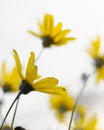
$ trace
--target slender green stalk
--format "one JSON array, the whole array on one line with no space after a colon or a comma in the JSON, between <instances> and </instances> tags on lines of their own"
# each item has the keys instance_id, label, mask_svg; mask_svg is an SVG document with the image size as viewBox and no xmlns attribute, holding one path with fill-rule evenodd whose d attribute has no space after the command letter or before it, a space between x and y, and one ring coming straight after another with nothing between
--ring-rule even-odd
<instances>
[{"instance_id":1,"label":"slender green stalk","mask_svg":"<svg viewBox=\"0 0 104 130\"><path fill-rule=\"evenodd\" d=\"M14 104L21 94L21 93L20 91L12 103L5 116L3 120L1 125L0 130L2 130L2 128L7 117L10 111Z\"/></svg>"},{"instance_id":2,"label":"slender green stalk","mask_svg":"<svg viewBox=\"0 0 104 130\"><path fill-rule=\"evenodd\" d=\"M79 93L74 105L71 116L69 124L69 126L68 130L71 130L71 126L74 114L75 111L79 100L82 95L83 92L86 86L87 80L89 76L86 76L86 79L84 79L84 84L80 92L81 93Z\"/></svg>"},{"instance_id":3,"label":"slender green stalk","mask_svg":"<svg viewBox=\"0 0 104 130\"><path fill-rule=\"evenodd\" d=\"M16 114L19 102L20 98L20 95L17 100L16 106L15 109L13 116L11 125L11 129L13 129L13 126Z\"/></svg>"},{"instance_id":4,"label":"slender green stalk","mask_svg":"<svg viewBox=\"0 0 104 130\"><path fill-rule=\"evenodd\" d=\"M38 61L44 50L44 47L42 47L42 48L35 61L35 63Z\"/></svg>"}]
</instances>

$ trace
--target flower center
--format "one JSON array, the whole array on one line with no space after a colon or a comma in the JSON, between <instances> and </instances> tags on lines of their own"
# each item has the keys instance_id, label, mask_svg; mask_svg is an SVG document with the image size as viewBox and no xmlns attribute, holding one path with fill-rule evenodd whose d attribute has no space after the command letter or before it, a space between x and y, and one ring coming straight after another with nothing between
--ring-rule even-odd
<instances>
[{"instance_id":1,"label":"flower center","mask_svg":"<svg viewBox=\"0 0 104 130\"><path fill-rule=\"evenodd\" d=\"M19 88L22 94L27 94L32 91L34 90L31 84L30 84L25 80L24 79L21 83Z\"/></svg>"},{"instance_id":2,"label":"flower center","mask_svg":"<svg viewBox=\"0 0 104 130\"><path fill-rule=\"evenodd\" d=\"M20 126L19 126L14 129L16 130L26 130Z\"/></svg>"},{"instance_id":3,"label":"flower center","mask_svg":"<svg viewBox=\"0 0 104 130\"><path fill-rule=\"evenodd\" d=\"M95 62L95 66L98 68L102 67L104 64L104 63L103 59L98 57L99 58L95 58L94 60Z\"/></svg>"},{"instance_id":4,"label":"flower center","mask_svg":"<svg viewBox=\"0 0 104 130\"><path fill-rule=\"evenodd\" d=\"M10 92L11 88L10 89L10 85L4 84L6 85L3 85L2 89L4 93L9 92Z\"/></svg>"},{"instance_id":5,"label":"flower center","mask_svg":"<svg viewBox=\"0 0 104 130\"><path fill-rule=\"evenodd\" d=\"M42 37L43 44L42 42L43 47L50 47L53 43L54 45L54 41L53 38L52 38L48 36L46 36Z\"/></svg>"},{"instance_id":6,"label":"flower center","mask_svg":"<svg viewBox=\"0 0 104 130\"><path fill-rule=\"evenodd\" d=\"M65 105L61 105L59 108L60 112L64 113L67 109Z\"/></svg>"}]
</instances>

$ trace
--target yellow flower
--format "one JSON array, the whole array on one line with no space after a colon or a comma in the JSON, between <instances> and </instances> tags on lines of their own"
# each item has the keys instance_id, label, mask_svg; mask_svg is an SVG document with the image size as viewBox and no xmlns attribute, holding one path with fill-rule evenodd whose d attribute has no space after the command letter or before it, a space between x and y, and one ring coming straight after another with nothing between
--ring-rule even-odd
<instances>
[{"instance_id":1,"label":"yellow flower","mask_svg":"<svg viewBox=\"0 0 104 130\"><path fill-rule=\"evenodd\" d=\"M104 79L104 54L100 54L100 37L98 36L94 42L92 39L91 43L91 47L87 49L88 54L89 54L94 61L94 65L96 70L97 76L96 81L98 82L103 79Z\"/></svg>"},{"instance_id":2,"label":"yellow flower","mask_svg":"<svg viewBox=\"0 0 104 130\"><path fill-rule=\"evenodd\" d=\"M56 111L56 115L61 123L62 122L64 121L66 112L68 112L72 110L74 105L74 100L68 93L67 91L65 95L63 95L59 96L61 95L51 96L50 99L51 108L55 110Z\"/></svg>"},{"instance_id":3,"label":"yellow flower","mask_svg":"<svg viewBox=\"0 0 104 130\"><path fill-rule=\"evenodd\" d=\"M42 39L42 43L43 47L49 47L54 44L55 45L57 46L64 45L68 42L76 39L72 37L66 37L67 34L71 32L71 31L70 29L62 30L62 24L60 21L55 27L54 22L54 16L49 14L45 14L44 18L43 23L40 23L39 21L40 34L38 34L30 30L28 32L33 35L37 37Z\"/></svg>"},{"instance_id":4,"label":"yellow flower","mask_svg":"<svg viewBox=\"0 0 104 130\"><path fill-rule=\"evenodd\" d=\"M3 130L14 130L12 129L11 128L11 127L7 125L4 125L2 129Z\"/></svg>"},{"instance_id":5,"label":"yellow flower","mask_svg":"<svg viewBox=\"0 0 104 130\"><path fill-rule=\"evenodd\" d=\"M75 125L73 129L74 130L98 130L97 126L98 124L98 120L96 116L93 116L88 118L87 115L85 108L86 107L80 106L76 109L78 110L76 111L78 116L76 116L75 121Z\"/></svg>"},{"instance_id":6,"label":"yellow flower","mask_svg":"<svg viewBox=\"0 0 104 130\"><path fill-rule=\"evenodd\" d=\"M26 94L32 91L38 91L47 93L52 94L64 94L65 92L65 88L57 86L56 85L58 84L58 80L57 79L53 77L49 77L47 78L41 79L35 82L33 81L37 80L38 75L37 72L37 66L34 64L35 62L34 54L35 55L32 51L30 54L30 57L28 61L28 63L26 69L26 74L27 75L23 76L22 71L22 66L18 55L16 51L17 50L13 50L14 58L15 59L18 70L18 72L22 81L20 85L20 88L19 88L22 94Z\"/></svg>"},{"instance_id":7,"label":"yellow flower","mask_svg":"<svg viewBox=\"0 0 104 130\"><path fill-rule=\"evenodd\" d=\"M18 90L18 85L19 85L21 80L18 74L17 73L17 67L16 66L14 67L13 68L9 73L6 68L6 64L7 63L3 62L2 67L2 74L0 80L0 85L4 92L17 92Z\"/></svg>"}]
</instances>

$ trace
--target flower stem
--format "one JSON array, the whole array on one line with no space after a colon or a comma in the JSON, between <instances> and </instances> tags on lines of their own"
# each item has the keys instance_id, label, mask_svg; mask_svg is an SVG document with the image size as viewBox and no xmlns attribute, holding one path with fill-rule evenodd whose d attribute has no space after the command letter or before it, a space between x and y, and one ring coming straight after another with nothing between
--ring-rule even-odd
<instances>
[{"instance_id":1,"label":"flower stem","mask_svg":"<svg viewBox=\"0 0 104 130\"><path fill-rule=\"evenodd\" d=\"M86 86L87 80L89 76L88 76L86 80L85 79L84 84L79 94L78 95L77 99L76 100L72 111L71 118L69 123L69 127L68 130L71 130L71 126L74 114L76 108L79 100L82 95L83 92Z\"/></svg>"},{"instance_id":2,"label":"flower stem","mask_svg":"<svg viewBox=\"0 0 104 130\"><path fill-rule=\"evenodd\" d=\"M17 100L16 106L15 109L13 116L12 122L11 125L11 129L13 129L13 126L15 118L17 111L18 106L20 98L20 95Z\"/></svg>"},{"instance_id":3,"label":"flower stem","mask_svg":"<svg viewBox=\"0 0 104 130\"><path fill-rule=\"evenodd\" d=\"M38 61L43 52L44 48L42 46L42 48L35 61L35 63Z\"/></svg>"},{"instance_id":4,"label":"flower stem","mask_svg":"<svg viewBox=\"0 0 104 130\"><path fill-rule=\"evenodd\" d=\"M21 93L20 91L12 103L5 116L1 124L0 130L2 130L3 124L4 124L7 117L10 111L14 104L21 94Z\"/></svg>"}]
</instances>

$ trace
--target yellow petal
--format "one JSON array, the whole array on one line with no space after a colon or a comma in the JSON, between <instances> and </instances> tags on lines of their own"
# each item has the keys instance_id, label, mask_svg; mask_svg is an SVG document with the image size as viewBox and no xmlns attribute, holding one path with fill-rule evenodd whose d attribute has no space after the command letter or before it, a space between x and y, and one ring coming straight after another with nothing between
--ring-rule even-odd
<instances>
[{"instance_id":1,"label":"yellow petal","mask_svg":"<svg viewBox=\"0 0 104 130\"><path fill-rule=\"evenodd\" d=\"M41 38L41 35L38 34L30 30L26 31L30 34L39 38Z\"/></svg>"},{"instance_id":2,"label":"yellow petal","mask_svg":"<svg viewBox=\"0 0 104 130\"><path fill-rule=\"evenodd\" d=\"M7 73L6 68L6 63L4 61L2 64L2 75L4 79L4 83L5 81L7 83L9 79L9 73Z\"/></svg>"},{"instance_id":3,"label":"yellow petal","mask_svg":"<svg viewBox=\"0 0 104 130\"><path fill-rule=\"evenodd\" d=\"M43 34L41 35L47 35L47 26L48 18L48 14L45 14L43 23L42 23L40 27L41 29L42 31L43 29Z\"/></svg>"},{"instance_id":4,"label":"yellow petal","mask_svg":"<svg viewBox=\"0 0 104 130\"><path fill-rule=\"evenodd\" d=\"M50 35L53 28L53 26L54 22L53 24L54 19L53 15L49 15L48 13L47 17L46 21L47 19L46 24L47 22L46 27L46 35Z\"/></svg>"},{"instance_id":5,"label":"yellow petal","mask_svg":"<svg viewBox=\"0 0 104 130\"><path fill-rule=\"evenodd\" d=\"M65 95L66 89L62 87L56 86L52 87L48 88L50 87L44 88L35 88L36 91L38 91L46 93L52 94Z\"/></svg>"},{"instance_id":6,"label":"yellow petal","mask_svg":"<svg viewBox=\"0 0 104 130\"><path fill-rule=\"evenodd\" d=\"M56 84L57 86L58 80L57 79L52 77L47 77L49 78L45 78L40 80L33 84L34 89L40 89L41 87L41 89L55 86Z\"/></svg>"},{"instance_id":7,"label":"yellow petal","mask_svg":"<svg viewBox=\"0 0 104 130\"><path fill-rule=\"evenodd\" d=\"M18 73L17 66L13 67L13 68L10 74L10 82L9 80L10 88L12 89L9 89L13 92L15 92L19 90L19 88L18 88L20 84L21 80L19 74ZM15 77L15 78L14 79L14 77Z\"/></svg>"},{"instance_id":8,"label":"yellow petal","mask_svg":"<svg viewBox=\"0 0 104 130\"><path fill-rule=\"evenodd\" d=\"M88 54L93 58L95 58L99 56L100 44L100 37L99 36L94 40L96 41L91 40L91 47L87 49Z\"/></svg>"},{"instance_id":9,"label":"yellow petal","mask_svg":"<svg viewBox=\"0 0 104 130\"><path fill-rule=\"evenodd\" d=\"M26 72L26 80L31 84L34 80L35 79L37 78L37 66L34 65L35 59L34 58L34 54L35 53L31 52L31 55L28 61Z\"/></svg>"},{"instance_id":10,"label":"yellow petal","mask_svg":"<svg viewBox=\"0 0 104 130\"><path fill-rule=\"evenodd\" d=\"M29 58L26 70L26 77L28 77L28 74L31 70L34 64L35 59L34 58L34 53L32 51L30 54L30 58Z\"/></svg>"},{"instance_id":11,"label":"yellow petal","mask_svg":"<svg viewBox=\"0 0 104 130\"><path fill-rule=\"evenodd\" d=\"M56 45L58 46L63 45L69 42L70 41L72 41L76 39L72 37L68 37L70 38L66 38L59 41L55 42L55 46Z\"/></svg>"},{"instance_id":12,"label":"yellow petal","mask_svg":"<svg viewBox=\"0 0 104 130\"><path fill-rule=\"evenodd\" d=\"M24 79L22 73L22 67L18 54L14 48L13 50L13 54L15 55L13 55L17 66L19 75L20 75L21 79Z\"/></svg>"},{"instance_id":13,"label":"yellow petal","mask_svg":"<svg viewBox=\"0 0 104 130\"><path fill-rule=\"evenodd\" d=\"M65 39L66 34L67 34L72 30L66 30L62 31L57 35L54 37L54 41L56 42L63 39L64 37Z\"/></svg>"},{"instance_id":14,"label":"yellow petal","mask_svg":"<svg viewBox=\"0 0 104 130\"><path fill-rule=\"evenodd\" d=\"M37 74L37 66L35 65L34 64L32 68L27 74L26 80L31 84L32 84L35 79L39 78Z\"/></svg>"},{"instance_id":15,"label":"yellow petal","mask_svg":"<svg viewBox=\"0 0 104 130\"><path fill-rule=\"evenodd\" d=\"M52 37L56 36L59 32L60 34L60 32L62 28L62 23L60 23L62 22L58 23L56 27L54 27L52 31L51 36Z\"/></svg>"}]
</instances>

